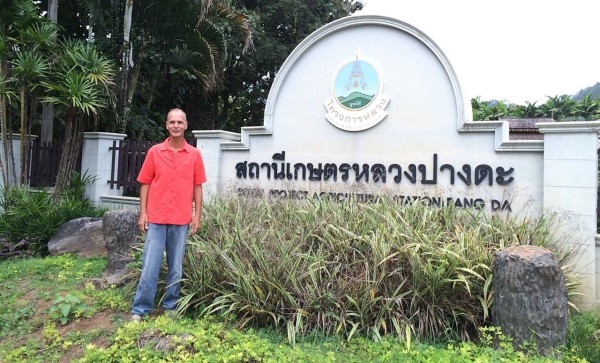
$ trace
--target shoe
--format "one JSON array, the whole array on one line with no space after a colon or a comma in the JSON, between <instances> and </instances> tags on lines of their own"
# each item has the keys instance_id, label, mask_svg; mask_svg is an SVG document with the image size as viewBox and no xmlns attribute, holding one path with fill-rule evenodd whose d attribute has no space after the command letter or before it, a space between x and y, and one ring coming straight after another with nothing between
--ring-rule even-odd
<instances>
[{"instance_id":1,"label":"shoe","mask_svg":"<svg viewBox=\"0 0 600 363\"><path fill-rule=\"evenodd\" d=\"M142 320L142 316L137 314L132 314L130 318L130 322L136 323L140 323Z\"/></svg>"}]
</instances>

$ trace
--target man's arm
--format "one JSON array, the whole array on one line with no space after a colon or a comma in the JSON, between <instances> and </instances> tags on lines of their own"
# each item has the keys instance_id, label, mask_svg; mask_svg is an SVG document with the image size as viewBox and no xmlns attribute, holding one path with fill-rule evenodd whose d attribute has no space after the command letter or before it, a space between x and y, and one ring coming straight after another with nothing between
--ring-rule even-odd
<instances>
[{"instance_id":1,"label":"man's arm","mask_svg":"<svg viewBox=\"0 0 600 363\"><path fill-rule=\"evenodd\" d=\"M190 225L190 229L192 234L196 233L200 227L201 214L202 208L202 184L198 185L195 185L193 190L194 206L194 212L192 217L192 221Z\"/></svg>"},{"instance_id":2,"label":"man's arm","mask_svg":"<svg viewBox=\"0 0 600 363\"><path fill-rule=\"evenodd\" d=\"M148 228L147 205L148 196L150 185L148 184L142 184L140 190L140 212L138 224L140 231L145 232Z\"/></svg>"}]
</instances>

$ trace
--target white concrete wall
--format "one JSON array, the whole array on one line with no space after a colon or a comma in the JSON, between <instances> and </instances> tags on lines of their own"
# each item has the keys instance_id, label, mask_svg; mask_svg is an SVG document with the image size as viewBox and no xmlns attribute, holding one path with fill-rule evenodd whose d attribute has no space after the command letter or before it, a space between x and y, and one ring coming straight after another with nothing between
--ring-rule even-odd
<instances>
[{"instance_id":1,"label":"white concrete wall","mask_svg":"<svg viewBox=\"0 0 600 363\"><path fill-rule=\"evenodd\" d=\"M544 137L544 155L543 168L544 172L543 201L544 213L555 217L557 230L556 241L574 252L576 256L572 262L574 271L581 277L582 286L578 289L582 293L581 302L583 306L592 307L600 301L597 286L596 242L597 226L596 214L598 183L598 132L600 128L600 122L566 122L537 124Z\"/></svg>"}]
</instances>

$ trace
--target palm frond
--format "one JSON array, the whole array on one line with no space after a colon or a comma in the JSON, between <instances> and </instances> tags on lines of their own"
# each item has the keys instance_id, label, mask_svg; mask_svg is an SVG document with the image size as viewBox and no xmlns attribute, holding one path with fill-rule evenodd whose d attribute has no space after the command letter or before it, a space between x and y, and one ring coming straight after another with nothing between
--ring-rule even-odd
<instances>
[{"instance_id":1,"label":"palm frond","mask_svg":"<svg viewBox=\"0 0 600 363\"><path fill-rule=\"evenodd\" d=\"M5 98L9 101L11 101L17 98L17 92L16 92L14 79L5 76L0 74L0 96Z\"/></svg>"},{"instance_id":2,"label":"palm frond","mask_svg":"<svg viewBox=\"0 0 600 363\"><path fill-rule=\"evenodd\" d=\"M23 29L20 34L20 37L23 43L35 49L41 48L44 49L49 49L54 45L57 37L59 28L55 23L47 21L34 23L33 25Z\"/></svg>"},{"instance_id":3,"label":"palm frond","mask_svg":"<svg viewBox=\"0 0 600 363\"><path fill-rule=\"evenodd\" d=\"M43 56L43 54L32 49L28 49L23 51L17 51L15 60L11 62L15 76L20 84L27 87L35 87L37 82L45 79L50 68L47 58Z\"/></svg>"}]
</instances>

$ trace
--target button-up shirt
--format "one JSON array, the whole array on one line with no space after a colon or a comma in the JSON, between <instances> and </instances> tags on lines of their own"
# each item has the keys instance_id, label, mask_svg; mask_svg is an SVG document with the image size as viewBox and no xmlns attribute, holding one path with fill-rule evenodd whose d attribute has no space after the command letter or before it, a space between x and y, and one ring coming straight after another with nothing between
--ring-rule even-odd
<instances>
[{"instance_id":1,"label":"button-up shirt","mask_svg":"<svg viewBox=\"0 0 600 363\"><path fill-rule=\"evenodd\" d=\"M169 148L169 137L163 142L153 146L149 149L137 179L141 184L150 184L146 209L149 223L161 224L185 225L191 223L192 213L193 191L194 186L207 182L203 161L199 150L185 142L183 147L176 152Z\"/></svg>"}]
</instances>

